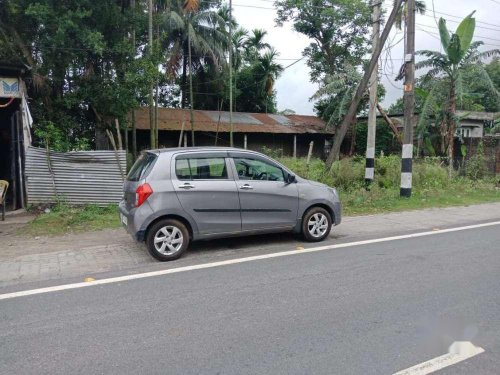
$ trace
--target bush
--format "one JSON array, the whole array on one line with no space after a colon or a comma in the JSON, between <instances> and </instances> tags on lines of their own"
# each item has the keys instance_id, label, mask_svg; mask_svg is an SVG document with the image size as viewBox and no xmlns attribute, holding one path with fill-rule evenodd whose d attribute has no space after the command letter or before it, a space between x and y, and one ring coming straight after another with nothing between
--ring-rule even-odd
<instances>
[{"instance_id":1,"label":"bush","mask_svg":"<svg viewBox=\"0 0 500 375\"><path fill-rule=\"evenodd\" d=\"M466 164L466 176L470 179L474 181L482 179L486 176L487 172L486 159L484 153L484 147L481 141L478 146L477 151L468 161Z\"/></svg>"},{"instance_id":2,"label":"bush","mask_svg":"<svg viewBox=\"0 0 500 375\"><path fill-rule=\"evenodd\" d=\"M366 188L364 183L365 161L364 157L357 156L350 158L345 158L334 163L330 171L326 171L324 161L312 158L308 166L305 158L279 158L278 160L301 177L334 186L340 190L350 192ZM455 173L451 180L448 176L448 170L444 158L434 157L413 160L413 188L423 191L439 188L446 188L455 183L463 184L464 180ZM399 190L400 183L401 159L396 155L377 157L375 164L375 174L374 185L371 190L375 187L383 189L394 189ZM467 181L471 182L485 179L486 173L484 160L479 153L477 158L471 161L467 175Z\"/></svg>"}]
</instances>

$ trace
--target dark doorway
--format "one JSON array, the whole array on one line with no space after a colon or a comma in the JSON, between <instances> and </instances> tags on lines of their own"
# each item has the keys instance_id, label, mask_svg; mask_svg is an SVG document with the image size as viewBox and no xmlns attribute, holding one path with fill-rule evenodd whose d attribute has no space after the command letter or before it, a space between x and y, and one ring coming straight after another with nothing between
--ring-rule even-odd
<instances>
[{"instance_id":1,"label":"dark doorway","mask_svg":"<svg viewBox=\"0 0 500 375\"><path fill-rule=\"evenodd\" d=\"M24 188L22 182L22 178L24 158L24 152L20 108L20 99L14 99L7 107L2 107L9 102L9 98L0 98L0 128L0 180L5 180L9 182L9 188L7 192L7 210L13 210L24 207L23 196L24 198Z\"/></svg>"}]
</instances>

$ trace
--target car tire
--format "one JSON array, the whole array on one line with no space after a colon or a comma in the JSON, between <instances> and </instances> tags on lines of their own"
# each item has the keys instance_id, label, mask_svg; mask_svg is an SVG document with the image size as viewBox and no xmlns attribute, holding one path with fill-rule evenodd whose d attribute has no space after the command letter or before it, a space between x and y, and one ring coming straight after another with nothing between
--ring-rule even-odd
<instances>
[{"instance_id":1,"label":"car tire","mask_svg":"<svg viewBox=\"0 0 500 375\"><path fill-rule=\"evenodd\" d=\"M150 254L155 258L161 261L169 261L177 259L181 257L188 247L190 242L189 231L183 223L174 219L164 219L155 223L148 231L146 239L146 245Z\"/></svg>"},{"instance_id":2,"label":"car tire","mask_svg":"<svg viewBox=\"0 0 500 375\"><path fill-rule=\"evenodd\" d=\"M322 241L329 235L332 225L332 220L331 216L329 212L323 208L319 207L313 207L306 211L303 217L302 224L301 232L304 239L309 242L317 242Z\"/></svg>"}]
</instances>

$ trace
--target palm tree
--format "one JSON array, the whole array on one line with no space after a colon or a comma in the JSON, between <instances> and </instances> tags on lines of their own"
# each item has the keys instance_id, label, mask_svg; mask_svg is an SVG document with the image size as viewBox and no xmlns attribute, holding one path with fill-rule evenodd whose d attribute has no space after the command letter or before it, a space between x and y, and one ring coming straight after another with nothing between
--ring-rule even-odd
<instances>
[{"instance_id":1,"label":"palm tree","mask_svg":"<svg viewBox=\"0 0 500 375\"><path fill-rule=\"evenodd\" d=\"M275 49L271 48L270 49L263 54L264 55L258 57L255 63L255 68L256 76L259 78L263 92L267 97L269 99L273 93L274 85L275 82L284 69L283 66L275 62L276 57L278 56L278 52ZM266 114L267 112L267 105L266 107Z\"/></svg>"},{"instance_id":2,"label":"palm tree","mask_svg":"<svg viewBox=\"0 0 500 375\"><path fill-rule=\"evenodd\" d=\"M472 43L475 27L475 20L472 13L463 19L455 32L450 35L444 19L440 18L438 26L440 34L441 43L444 49L444 53L426 50L417 53L428 58L415 64L416 69L425 68L429 69L423 79L431 79L439 77L443 77L447 80L448 86L448 98L444 110L444 119L442 125L442 133L448 153L449 163L449 173L452 174L453 167L454 145L454 139L457 125L456 116L457 88L460 89L464 71L474 64L484 74L481 74L483 78L489 79L488 74L480 63L482 59L492 56L496 54L500 54L500 50L492 50L484 52L479 52L477 48L484 43L478 41ZM427 95L431 99L431 95Z\"/></svg>"},{"instance_id":3,"label":"palm tree","mask_svg":"<svg viewBox=\"0 0 500 375\"><path fill-rule=\"evenodd\" d=\"M395 26L398 30L402 30L402 26L407 17L407 11L408 3L406 0L400 8L399 11L396 16L394 24ZM415 9L416 13L423 15L426 11L426 5L425 1L420 0L416 0L415 3ZM396 2L393 3L396 4Z\"/></svg>"},{"instance_id":4,"label":"palm tree","mask_svg":"<svg viewBox=\"0 0 500 375\"><path fill-rule=\"evenodd\" d=\"M267 49L271 49L271 46L267 43L263 41L267 34L267 31L260 29L253 29L247 39L245 45L246 49L245 56L249 62L250 61L255 60L259 55L261 51Z\"/></svg>"},{"instance_id":5,"label":"palm tree","mask_svg":"<svg viewBox=\"0 0 500 375\"><path fill-rule=\"evenodd\" d=\"M181 69L181 105L184 109L188 103L187 88L187 73L189 67L189 100L191 123L191 133L192 143L194 146L194 122L193 111L194 107L193 98L192 75L193 70L201 67L206 64L218 66L225 63L224 53L228 50L230 43L228 35L225 29L225 21L218 12L209 9L209 5L204 5L197 0L174 0L170 12L166 15L164 24L167 32L167 45L170 49L167 65L167 73L175 78Z\"/></svg>"}]
</instances>

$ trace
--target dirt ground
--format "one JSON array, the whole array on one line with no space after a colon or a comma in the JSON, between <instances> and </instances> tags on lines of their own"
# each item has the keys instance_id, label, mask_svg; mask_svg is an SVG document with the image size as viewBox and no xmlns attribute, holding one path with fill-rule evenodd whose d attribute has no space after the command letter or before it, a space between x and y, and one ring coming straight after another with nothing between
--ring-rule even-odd
<instances>
[{"instance_id":1,"label":"dirt ground","mask_svg":"<svg viewBox=\"0 0 500 375\"><path fill-rule=\"evenodd\" d=\"M0 221L0 258L8 258L22 255L37 254L67 250L71 248L99 246L111 244L116 245L118 244L127 245L133 244L130 237L124 232L122 228L107 230L76 233L71 233L56 237L36 236L27 235L23 234L23 229L29 222L35 218L35 214L30 213L23 210L17 210L19 211L7 213L5 222Z\"/></svg>"}]
</instances>

